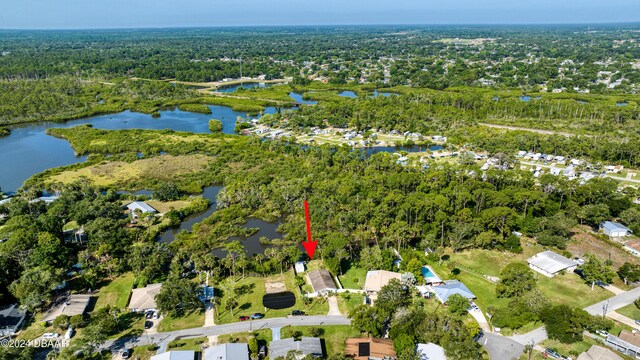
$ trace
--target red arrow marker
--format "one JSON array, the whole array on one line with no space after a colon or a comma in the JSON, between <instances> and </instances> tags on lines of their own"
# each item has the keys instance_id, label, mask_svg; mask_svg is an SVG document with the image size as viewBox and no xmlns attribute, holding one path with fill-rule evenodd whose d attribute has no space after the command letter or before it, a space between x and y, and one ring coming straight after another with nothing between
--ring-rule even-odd
<instances>
[{"instance_id":1,"label":"red arrow marker","mask_svg":"<svg viewBox=\"0 0 640 360\"><path fill-rule=\"evenodd\" d=\"M309 210L308 202L305 199L304 203L305 211L306 224L307 236L307 241L302 243L310 259L312 259L315 252L316 248L318 242L312 240L310 221Z\"/></svg>"}]
</instances>

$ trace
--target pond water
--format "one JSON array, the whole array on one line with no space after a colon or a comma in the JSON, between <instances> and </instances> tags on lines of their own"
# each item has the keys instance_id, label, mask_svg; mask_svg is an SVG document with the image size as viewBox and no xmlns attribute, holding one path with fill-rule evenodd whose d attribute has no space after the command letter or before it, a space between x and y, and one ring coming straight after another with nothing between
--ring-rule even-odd
<instances>
[{"instance_id":1,"label":"pond water","mask_svg":"<svg viewBox=\"0 0 640 360\"><path fill-rule=\"evenodd\" d=\"M428 149L427 147L417 146L402 147L386 146L378 146L374 147L370 147L361 149L359 150L365 152L368 156L382 152L387 152L391 153L403 151L409 152L420 152L425 151Z\"/></svg>"},{"instance_id":2,"label":"pond water","mask_svg":"<svg viewBox=\"0 0 640 360\"><path fill-rule=\"evenodd\" d=\"M520 96L520 100L525 102L529 102L531 99L531 97L529 96Z\"/></svg>"},{"instance_id":3,"label":"pond water","mask_svg":"<svg viewBox=\"0 0 640 360\"><path fill-rule=\"evenodd\" d=\"M620 107L627 106L628 104L628 102L618 102L617 101L616 106Z\"/></svg>"},{"instance_id":4,"label":"pond water","mask_svg":"<svg viewBox=\"0 0 640 360\"><path fill-rule=\"evenodd\" d=\"M304 104L313 105L318 103L317 101L309 100L304 100L302 94L294 92L290 92L288 95L297 103L300 104Z\"/></svg>"},{"instance_id":5,"label":"pond water","mask_svg":"<svg viewBox=\"0 0 640 360\"><path fill-rule=\"evenodd\" d=\"M374 90L372 97L376 97L380 96L387 97L393 96L397 96L398 94L386 92L379 92L376 90Z\"/></svg>"},{"instance_id":6,"label":"pond water","mask_svg":"<svg viewBox=\"0 0 640 360\"><path fill-rule=\"evenodd\" d=\"M343 91L338 94L338 95L342 97L355 98L359 97L358 96L355 92L351 91Z\"/></svg>"},{"instance_id":7,"label":"pond water","mask_svg":"<svg viewBox=\"0 0 640 360\"><path fill-rule=\"evenodd\" d=\"M218 193L222 188L222 186L208 186L203 191L202 196L210 201L210 205L208 209L199 213L192 214L183 219L183 220L179 226L170 228L159 234L157 240L160 242L169 243L174 241L176 235L182 231L191 231L194 224L200 222L210 216L217 208L216 198Z\"/></svg>"},{"instance_id":8,"label":"pond water","mask_svg":"<svg viewBox=\"0 0 640 360\"><path fill-rule=\"evenodd\" d=\"M259 254L264 254L265 250L271 246L269 245L263 245L259 242L261 237L265 237L269 239L282 239L285 234L278 233L277 229L281 222L270 223L255 218L251 218L242 226L245 228L258 228L259 230L254 234L246 238L238 237L231 237L228 241L239 240L243 244L247 255L249 257ZM223 249L214 249L213 254L221 258L226 256L226 251Z\"/></svg>"},{"instance_id":9,"label":"pond water","mask_svg":"<svg viewBox=\"0 0 640 360\"><path fill-rule=\"evenodd\" d=\"M263 83L247 83L245 84L241 84L222 86L216 89L215 92L230 93L234 92L238 89L241 88L245 89L258 88L265 88L271 85Z\"/></svg>"},{"instance_id":10,"label":"pond water","mask_svg":"<svg viewBox=\"0 0 640 360\"><path fill-rule=\"evenodd\" d=\"M215 118L222 121L224 133L233 133L237 117L247 117L245 113L237 112L228 107L220 106L209 106L213 114L202 114L173 110L160 111L160 118L155 118L148 114L126 111L119 113L68 121L64 123L48 122L10 126L11 134L0 138L0 170L0 190L5 191L15 191L31 176L47 169L81 162L86 160L86 156L76 156L67 141L50 136L45 133L46 129L54 127L59 128L67 128L83 124L92 124L95 128L104 129L169 129L199 133L209 133L208 120ZM271 107L265 109L264 113L272 114L276 112L275 108Z\"/></svg>"}]
</instances>

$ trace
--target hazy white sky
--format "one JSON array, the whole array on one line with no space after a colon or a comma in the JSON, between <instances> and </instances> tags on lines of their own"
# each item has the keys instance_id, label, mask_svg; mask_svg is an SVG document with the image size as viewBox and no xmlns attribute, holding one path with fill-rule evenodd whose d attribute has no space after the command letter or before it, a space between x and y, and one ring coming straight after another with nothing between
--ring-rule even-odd
<instances>
[{"instance_id":1,"label":"hazy white sky","mask_svg":"<svg viewBox=\"0 0 640 360\"><path fill-rule=\"evenodd\" d=\"M316 1L294 0L0 0L0 28L24 28L39 29L62 28L112 28L253 25L379 24L488 24L557 23L591 23L640 21L640 0L386 0L326 0Z\"/></svg>"}]
</instances>

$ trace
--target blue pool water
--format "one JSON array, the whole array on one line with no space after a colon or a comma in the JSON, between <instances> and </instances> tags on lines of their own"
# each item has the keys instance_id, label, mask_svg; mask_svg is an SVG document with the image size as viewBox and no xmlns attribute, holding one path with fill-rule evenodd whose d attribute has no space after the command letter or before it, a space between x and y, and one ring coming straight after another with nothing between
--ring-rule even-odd
<instances>
[{"instance_id":1,"label":"blue pool water","mask_svg":"<svg viewBox=\"0 0 640 360\"><path fill-rule=\"evenodd\" d=\"M424 277L426 278L431 277L435 277L435 274L427 267L422 267L421 272L423 276Z\"/></svg>"}]
</instances>

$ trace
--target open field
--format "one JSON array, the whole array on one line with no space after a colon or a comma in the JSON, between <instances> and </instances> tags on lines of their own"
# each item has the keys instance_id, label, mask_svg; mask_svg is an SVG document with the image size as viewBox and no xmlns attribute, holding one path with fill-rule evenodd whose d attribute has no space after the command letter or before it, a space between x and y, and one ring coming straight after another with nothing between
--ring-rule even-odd
<instances>
[{"instance_id":1,"label":"open field","mask_svg":"<svg viewBox=\"0 0 640 360\"><path fill-rule=\"evenodd\" d=\"M164 316L160 321L158 328L158 332L163 332L186 329L201 327L205 324L205 311L196 310L190 313L183 317L176 318L171 316Z\"/></svg>"},{"instance_id":2,"label":"open field","mask_svg":"<svg viewBox=\"0 0 640 360\"><path fill-rule=\"evenodd\" d=\"M221 344L224 343L237 342L246 343L252 337L256 337L259 342L263 342L266 343L272 340L272 333L271 329L261 329L249 333L249 332L236 333L223 335L219 335L217 342Z\"/></svg>"},{"instance_id":3,"label":"open field","mask_svg":"<svg viewBox=\"0 0 640 360\"><path fill-rule=\"evenodd\" d=\"M355 293L343 293L337 296L339 308L343 314L348 315L349 311L360 305L364 304L364 295Z\"/></svg>"},{"instance_id":4,"label":"open field","mask_svg":"<svg viewBox=\"0 0 640 360\"><path fill-rule=\"evenodd\" d=\"M120 309L126 308L134 282L135 277L133 273L126 273L114 279L107 285L101 288L98 293L98 298L94 309L99 309L109 305L115 306Z\"/></svg>"},{"instance_id":5,"label":"open field","mask_svg":"<svg viewBox=\"0 0 640 360\"><path fill-rule=\"evenodd\" d=\"M144 360L148 360L157 353L156 352L155 350L149 350L149 346L139 346L133 348L132 347L133 351L132 358L135 359Z\"/></svg>"},{"instance_id":6,"label":"open field","mask_svg":"<svg viewBox=\"0 0 640 360\"><path fill-rule=\"evenodd\" d=\"M591 232L586 227L577 227L573 229L574 234L568 244L567 248L575 256L582 256L586 254L591 254L595 255L601 259L609 259L613 262L613 267L617 269L625 263L623 262L629 262L635 264L640 264L640 258L634 256L621 248L620 244L611 242L599 236L595 235Z\"/></svg>"},{"instance_id":7,"label":"open field","mask_svg":"<svg viewBox=\"0 0 640 360\"><path fill-rule=\"evenodd\" d=\"M323 315L328 313L328 305L324 299L319 298L315 298L310 305L305 305L299 290L295 285L295 281L293 270L289 270L281 275L276 275L268 277L247 277L234 283L231 279L228 279L221 284L222 291L224 292L222 301L218 311L219 313L216 319L216 324L236 322L239 316L249 316L254 313L264 313L266 318L273 317L281 317L289 315L293 309L297 309L305 311L308 315ZM296 304L290 308L277 310L273 309L266 309L262 302L263 297L266 293L265 286L266 281L278 282L281 281L285 284L287 291L291 291L296 297ZM245 285L253 288L249 293L241 295L235 295L234 298L238 303L238 307L233 310L233 316L230 310L225 309L229 294L233 289Z\"/></svg>"},{"instance_id":8,"label":"open field","mask_svg":"<svg viewBox=\"0 0 640 360\"><path fill-rule=\"evenodd\" d=\"M113 186L119 184L125 184L132 181L153 179L162 180L168 180L177 178L186 174L198 172L204 170L211 158L204 155L195 154L180 156L164 155L138 160L130 163L122 161L105 162L75 170L65 171L50 178L48 182L59 182L67 184L78 180L82 178L86 178L90 180L95 184L99 186Z\"/></svg>"}]
</instances>

